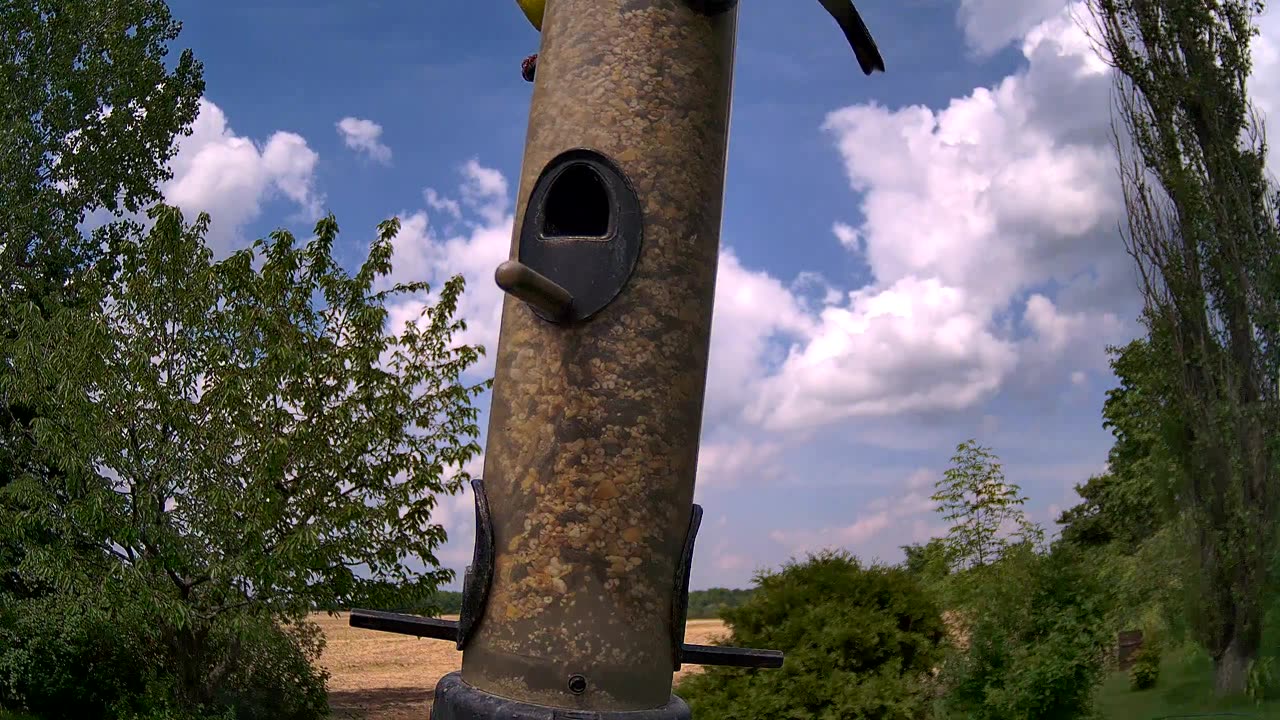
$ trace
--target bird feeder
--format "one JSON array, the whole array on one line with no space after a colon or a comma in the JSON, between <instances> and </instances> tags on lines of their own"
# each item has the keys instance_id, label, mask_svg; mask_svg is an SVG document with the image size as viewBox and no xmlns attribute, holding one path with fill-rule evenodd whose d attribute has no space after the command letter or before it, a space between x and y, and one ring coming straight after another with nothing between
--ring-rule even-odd
<instances>
[{"instance_id":1,"label":"bird feeder","mask_svg":"<svg viewBox=\"0 0 1280 720\"><path fill-rule=\"evenodd\" d=\"M461 670L438 681L432 720L568 718L667 720L691 717L687 704L672 694L672 673L685 663L781 667L781 652L684 645L689 572L702 509L692 503L706 378L722 209L737 12L735 0L550 0L544 17L510 258L496 270L496 280L505 292L482 480L474 480L477 526L474 559L465 576L463 610L458 622L371 611L352 611L351 625L452 640L463 653Z\"/></svg>"}]
</instances>

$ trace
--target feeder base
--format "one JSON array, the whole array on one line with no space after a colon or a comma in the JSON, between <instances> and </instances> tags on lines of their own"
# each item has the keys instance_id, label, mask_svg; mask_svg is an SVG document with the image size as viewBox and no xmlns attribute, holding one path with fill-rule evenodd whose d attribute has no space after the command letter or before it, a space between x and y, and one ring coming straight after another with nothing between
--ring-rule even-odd
<instances>
[{"instance_id":1,"label":"feeder base","mask_svg":"<svg viewBox=\"0 0 1280 720\"><path fill-rule=\"evenodd\" d=\"M452 672L441 678L436 687L430 720L692 720L691 710L683 700L673 694L665 706L648 710L599 712L557 708L520 702L492 695L466 684L461 678L461 672Z\"/></svg>"}]
</instances>

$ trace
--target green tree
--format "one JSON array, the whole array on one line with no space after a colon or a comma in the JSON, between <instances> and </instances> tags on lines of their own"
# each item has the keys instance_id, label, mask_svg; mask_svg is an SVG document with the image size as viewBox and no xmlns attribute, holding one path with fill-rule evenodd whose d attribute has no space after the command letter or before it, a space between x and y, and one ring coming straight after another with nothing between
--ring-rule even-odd
<instances>
[{"instance_id":1,"label":"green tree","mask_svg":"<svg viewBox=\"0 0 1280 720\"><path fill-rule=\"evenodd\" d=\"M924 544L913 544L900 547L905 555L902 567L927 585L932 586L940 582L950 574L950 560L948 547L946 541L940 538L933 538Z\"/></svg>"},{"instance_id":2,"label":"green tree","mask_svg":"<svg viewBox=\"0 0 1280 720\"><path fill-rule=\"evenodd\" d=\"M387 301L428 290L422 283L387 286L397 221L384 222L359 272L349 276L331 258L338 227L331 215L315 225L315 238L301 248L284 230L216 264L204 243L207 215L188 226L177 209L157 206L152 231L119 249L122 260L116 279L85 273L97 302L42 311L31 302L10 311L18 333L3 349L13 368L0 379L0 392L39 411L27 434L40 465L58 468L58 475L27 471L1 490L9 509L0 530L20 542L28 535L52 535L60 541L31 548L18 568L21 574L83 597L92 594L103 608L144 606L176 672L183 706L215 703L241 657L253 653L264 627L298 620L311 608L337 609L356 597L403 605L428 596L452 575L432 554L446 536L430 519L436 493L457 491L467 477L461 466L478 453L475 396L488 384L466 385L459 378L483 351L452 340L465 325L454 316L463 284L459 276L439 287L419 318L397 334L387 332ZM427 569L415 572L406 560L418 559ZM395 587L397 596L378 598L380 591Z\"/></svg>"},{"instance_id":3,"label":"green tree","mask_svg":"<svg viewBox=\"0 0 1280 720\"><path fill-rule=\"evenodd\" d=\"M174 137L189 133L203 89L202 68L188 49L167 68L168 45L182 29L162 0L3 0L0 9L0 185L0 293L45 294L63 289L72 271L99 250L91 238L84 238L77 226L93 210L138 212L159 198L158 185L170 176L167 163L175 151Z\"/></svg>"},{"instance_id":4,"label":"green tree","mask_svg":"<svg viewBox=\"0 0 1280 720\"><path fill-rule=\"evenodd\" d=\"M938 512L952 523L947 537L908 553L908 561L927 568L941 555L950 560L955 571L934 582L935 590L948 602L948 619L956 633L940 677L944 695L938 709L940 717L959 720L1072 720L1089 717L1093 692L1102 678L1108 611L1114 603L1099 574L1075 544L1059 543L1052 551L1045 547L1043 528L1025 518L1020 487L1005 480L996 456L971 440L960 445L935 497Z\"/></svg>"},{"instance_id":5,"label":"green tree","mask_svg":"<svg viewBox=\"0 0 1280 720\"><path fill-rule=\"evenodd\" d=\"M1020 494L1019 486L1006 482L1000 463L994 454L971 439L960 444L943 479L936 483L936 491L932 498L938 504L938 510L952 525L944 541L949 561L954 569L970 569L996 562L1012 542L1038 542L1044 537L1039 528L1027 522L1022 507L1027 499Z\"/></svg>"},{"instance_id":6,"label":"green tree","mask_svg":"<svg viewBox=\"0 0 1280 720\"><path fill-rule=\"evenodd\" d=\"M174 138L190 131L204 87L201 67L188 50L166 66L168 46L181 30L164 3L157 0L3 0L0 4L0 199L0 308L31 303L46 314L51 304L71 302L78 284L70 280L87 265L101 260L105 244L127 233L124 227L106 227L88 237L78 227L90 211L137 211L159 198L157 185L170 176L166 166L175 151ZM27 439L35 411L0 392L0 487L20 472L55 473L56 469L35 467ZM21 556L20 548L0 545L0 592L27 596L41 589L20 584L12 570ZM0 333L12 340L13 325L0 323ZM8 362L0 354L0 375L8 371Z\"/></svg>"},{"instance_id":7,"label":"green tree","mask_svg":"<svg viewBox=\"0 0 1280 720\"><path fill-rule=\"evenodd\" d=\"M1280 428L1280 236L1265 167L1266 145L1248 94L1254 16L1264 8L1259 0L1195 3L1182 0L1090 0L1105 57L1116 68L1117 144L1128 221L1122 235L1137 264L1145 303L1143 317L1152 339L1168 349L1152 355L1154 371L1171 390L1160 399L1183 421L1182 435L1165 441L1180 470L1177 502L1193 549L1187 587L1193 606L1190 616L1197 638L1214 660L1217 693L1234 694L1245 691L1248 665L1258 656L1266 598L1275 581L1272 565L1280 522L1280 455L1276 428Z\"/></svg>"},{"instance_id":8,"label":"green tree","mask_svg":"<svg viewBox=\"0 0 1280 720\"><path fill-rule=\"evenodd\" d=\"M1174 502L1180 485L1178 465L1166 449L1165 438L1178 438L1184 431L1184 421L1163 399L1170 391L1157 371L1154 355L1166 351L1149 338L1139 338L1120 348L1109 348L1112 368L1120 384L1109 392L1103 408L1104 425L1116 437L1108 456L1108 471L1075 488L1083 501L1058 517L1063 529L1058 543L1078 547L1115 595L1108 623L1112 630L1141 628L1166 630L1181 641L1186 637L1184 590L1182 579L1187 549L1181 539L1181 520Z\"/></svg>"},{"instance_id":9,"label":"green tree","mask_svg":"<svg viewBox=\"0 0 1280 720\"><path fill-rule=\"evenodd\" d=\"M687 616L691 619L719 618L725 610L738 607L745 603L751 596L754 590L748 589L711 588L706 590L695 590L689 592Z\"/></svg>"},{"instance_id":10,"label":"green tree","mask_svg":"<svg viewBox=\"0 0 1280 720\"><path fill-rule=\"evenodd\" d=\"M945 628L936 604L913 577L900 568L865 567L847 553L828 551L809 557L805 563L790 562L779 572L757 574L758 587L742 606L723 611L732 644L781 650L787 655L783 668L759 670L711 667L703 674L686 677L677 690L700 720L745 720L764 717L863 718L870 720L914 720L926 714L930 700L927 679L942 656Z\"/></svg>"},{"instance_id":11,"label":"green tree","mask_svg":"<svg viewBox=\"0 0 1280 720\"><path fill-rule=\"evenodd\" d=\"M1148 517L1133 511L1137 508L1147 504L1149 496L1131 494L1132 486L1127 485L1111 471L1090 477L1084 484L1076 484L1075 491L1081 499L1080 503L1062 512L1056 522L1062 526L1060 539L1082 547L1101 547L1116 541L1122 537L1140 534L1131 530L1129 522L1146 523Z\"/></svg>"},{"instance_id":12,"label":"green tree","mask_svg":"<svg viewBox=\"0 0 1280 720\"><path fill-rule=\"evenodd\" d=\"M1153 354L1162 351L1146 338L1139 338L1122 347L1109 348L1112 369L1121 384L1108 392L1103 408L1104 427L1111 431L1115 440L1108 454L1108 471L1076 487L1081 503L1063 512L1057 522L1062 525L1061 540L1085 547L1097 547L1116 542L1131 552L1165 526L1177 511L1172 502L1177 486L1178 466L1165 449L1164 437L1176 437L1184 431L1182 419L1162 400L1172 392L1158 373Z\"/></svg>"},{"instance_id":13,"label":"green tree","mask_svg":"<svg viewBox=\"0 0 1280 720\"><path fill-rule=\"evenodd\" d=\"M974 591L963 608L966 636L944 663L942 679L945 690L941 717L971 720L1074 720L1092 716L1092 697L1104 675L1104 655L1110 638L1105 620L1108 606L1106 590L1096 573L1073 546L1063 545L1049 553L1038 553L1029 542L1007 548L1000 560L974 570Z\"/></svg>"}]
</instances>

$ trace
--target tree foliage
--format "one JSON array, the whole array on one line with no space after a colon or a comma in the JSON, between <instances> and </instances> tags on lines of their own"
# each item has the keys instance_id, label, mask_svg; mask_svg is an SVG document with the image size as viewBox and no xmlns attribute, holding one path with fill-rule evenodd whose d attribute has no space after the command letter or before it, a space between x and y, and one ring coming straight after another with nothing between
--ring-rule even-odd
<instances>
[{"instance_id":1,"label":"tree foliage","mask_svg":"<svg viewBox=\"0 0 1280 720\"><path fill-rule=\"evenodd\" d=\"M1161 375L1154 354L1165 351L1147 338L1139 338L1120 348L1109 348L1112 369L1119 380L1119 386L1108 391L1103 408L1103 426L1111 431L1115 439L1108 455L1108 470L1075 487L1082 502L1062 513L1057 522L1062 525L1061 540L1085 547L1100 547L1114 542L1131 552L1166 525L1177 512L1174 503L1179 487L1177 462L1166 450L1166 439L1176 439L1185 433L1185 423L1165 399L1173 392Z\"/></svg>"},{"instance_id":2,"label":"tree foliage","mask_svg":"<svg viewBox=\"0 0 1280 720\"><path fill-rule=\"evenodd\" d=\"M72 271L97 249L76 227L94 210L138 212L159 198L158 185L170 175L166 164L175 151L174 137L189 133L203 89L202 69L189 50L167 64L168 46L182 29L162 0L4 0L0 10L0 172L0 297L19 288L38 294L62 287Z\"/></svg>"},{"instance_id":3,"label":"tree foliage","mask_svg":"<svg viewBox=\"0 0 1280 720\"><path fill-rule=\"evenodd\" d=\"M1104 654L1109 637L1106 631L1107 594L1093 570L1070 545L1041 554L1029 542L1009 547L996 563L972 569L966 603L958 609L965 619L966 639L945 662L942 679L946 690L942 706L942 717L972 720L1074 720L1091 716L1094 693L1104 676Z\"/></svg>"},{"instance_id":4,"label":"tree foliage","mask_svg":"<svg viewBox=\"0 0 1280 720\"><path fill-rule=\"evenodd\" d=\"M475 396L485 385L466 385L460 378L483 350L452 340L465 325L454 316L463 284L459 276L436 290L420 316L399 331L387 332L388 303L429 291L425 284L388 285L396 220L383 223L360 270L350 276L331 258L338 227L331 215L316 224L314 239L302 247L284 230L216 264L203 240L207 215L188 226L177 209L160 206L152 211L153 230L120 248L120 272L84 274L96 302L41 312L33 302L1 310L17 332L3 349L13 368L0 378L0 393L38 411L26 435L40 466L56 467L57 473L24 472L4 488L0 532L19 542L31 535L59 540L30 548L19 567L20 574L66 593L94 590L103 606L146 606L176 670L184 703L212 703L270 621L296 619L311 608L338 609L356 596L394 602L423 597L452 577L433 556L445 532L430 520L436 493L456 493L468 477L461 467L478 453Z\"/></svg>"},{"instance_id":5,"label":"tree foliage","mask_svg":"<svg viewBox=\"0 0 1280 720\"><path fill-rule=\"evenodd\" d=\"M726 611L740 607L752 597L754 589L742 589L711 588L704 590L694 590L689 592L687 616L691 619L708 619L721 618Z\"/></svg>"},{"instance_id":6,"label":"tree foliage","mask_svg":"<svg viewBox=\"0 0 1280 720\"><path fill-rule=\"evenodd\" d=\"M181 29L160 0L6 0L0 6L0 188L0 307L30 303L45 313L52 305L74 302L79 284L71 281L84 267L102 260L107 246L129 235L128 225L107 225L86 237L78 226L90 212L137 211L159 198L157 186L170 175L166 165L174 154L174 138L189 132L204 87L201 66L187 50L172 63L168 47ZM37 466L28 437L36 412L0 392L0 487L19 473L55 473L55 468ZM22 548L0 542L0 591L27 597L48 589L20 581L12 571L22 556ZM13 326L3 323L0 332L12 340ZM0 353L0 375L8 372L9 364Z\"/></svg>"},{"instance_id":7,"label":"tree foliage","mask_svg":"<svg viewBox=\"0 0 1280 720\"><path fill-rule=\"evenodd\" d=\"M1245 690L1247 666L1258 654L1266 596L1275 581L1272 565L1280 522L1280 446L1280 240L1272 191L1264 171L1266 148L1259 119L1253 112L1248 95L1254 16L1264 8L1258 0L1223 0L1206 4L1173 0L1090 0L1104 54L1117 70L1117 142L1127 215L1125 243L1137 262L1145 304L1143 316L1152 340L1168 350L1150 355L1162 402L1183 422L1181 435L1164 440L1179 469L1178 505L1194 551L1187 583L1196 635L1215 661L1217 691L1234 695Z\"/></svg>"},{"instance_id":8,"label":"tree foliage","mask_svg":"<svg viewBox=\"0 0 1280 720\"><path fill-rule=\"evenodd\" d=\"M912 544L900 547L905 552L902 567L928 587L935 587L946 579L951 573L950 561L951 553L945 540L941 538L931 538L926 544Z\"/></svg>"},{"instance_id":9,"label":"tree foliage","mask_svg":"<svg viewBox=\"0 0 1280 720\"><path fill-rule=\"evenodd\" d=\"M1177 508L1181 469L1167 448L1185 433L1185 422L1167 400L1172 390L1159 371L1156 355L1167 351L1158 338L1139 338L1120 348L1109 348L1112 368L1120 385L1109 391L1103 409L1104 425L1116 438L1108 456L1108 471L1075 488L1083 500L1058 518L1062 528L1059 544L1075 546L1114 595L1107 624L1114 631L1141 628L1149 632L1158 628L1180 641L1186 640L1185 561L1188 549L1182 535L1183 520Z\"/></svg>"},{"instance_id":10,"label":"tree foliage","mask_svg":"<svg viewBox=\"0 0 1280 720\"><path fill-rule=\"evenodd\" d=\"M939 718L974 720L1071 720L1090 716L1093 695L1102 677L1108 613L1113 600L1098 575L1074 544L1061 543L1053 551L1046 547L1044 530L1026 517L1021 488L1005 479L997 456L972 440L960 444L935 496L937 511L952 523L947 536L907 550L907 566L929 579L935 595L946 601L953 638L940 674L942 697L936 709Z\"/></svg>"},{"instance_id":11,"label":"tree foliage","mask_svg":"<svg viewBox=\"0 0 1280 720\"><path fill-rule=\"evenodd\" d=\"M1044 533L1027 521L1022 510L1026 500L1017 485L1006 482L999 460L990 450L979 445L972 438L958 445L951 466L937 484L933 500L938 503L938 510L951 525L944 542L951 567L960 570L985 566L999 559L1011 544L1042 541Z\"/></svg>"},{"instance_id":12,"label":"tree foliage","mask_svg":"<svg viewBox=\"0 0 1280 720\"><path fill-rule=\"evenodd\" d=\"M901 568L865 567L847 553L826 551L799 563L791 561L780 572L757 575L758 587L743 606L722 613L731 630L731 644L783 650L787 657L782 669L754 670L710 666L705 673L688 677L679 685L678 694L689 702L695 717L705 720L746 720L763 717L801 717L828 720L847 718L910 720L924 716L930 701L927 679L940 659L945 629L937 606L916 580Z\"/></svg>"}]
</instances>

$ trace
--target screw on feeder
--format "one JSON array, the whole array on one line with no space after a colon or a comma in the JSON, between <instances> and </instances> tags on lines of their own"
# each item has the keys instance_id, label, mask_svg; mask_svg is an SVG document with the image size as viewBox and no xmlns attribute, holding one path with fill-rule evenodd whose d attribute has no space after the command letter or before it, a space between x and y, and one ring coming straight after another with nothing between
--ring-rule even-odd
<instances>
[{"instance_id":1,"label":"screw on feeder","mask_svg":"<svg viewBox=\"0 0 1280 720\"><path fill-rule=\"evenodd\" d=\"M587 681L585 677L579 674L573 674L568 681L568 688L571 693L575 695L580 695L586 691L587 687Z\"/></svg>"}]
</instances>

